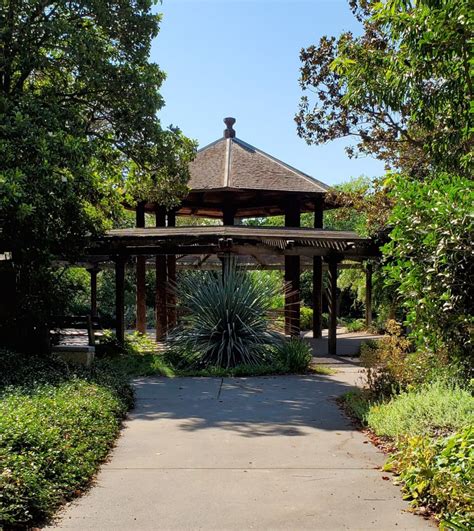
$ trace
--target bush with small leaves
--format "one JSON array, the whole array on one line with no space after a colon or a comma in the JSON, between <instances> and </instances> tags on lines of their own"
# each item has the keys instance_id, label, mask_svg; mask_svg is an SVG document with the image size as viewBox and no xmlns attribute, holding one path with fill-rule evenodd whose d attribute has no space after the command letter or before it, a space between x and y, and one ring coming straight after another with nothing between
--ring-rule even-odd
<instances>
[{"instance_id":1,"label":"bush with small leaves","mask_svg":"<svg viewBox=\"0 0 474 531\"><path fill-rule=\"evenodd\" d=\"M427 506L440 516L440 529L449 529L466 530L470 529L474 520L474 428L471 426L448 437L433 439L420 436L410 437L399 442L399 449L388 462L385 468L398 474L403 483L403 489L406 499L411 500L414 506Z\"/></svg>"},{"instance_id":2,"label":"bush with small leaves","mask_svg":"<svg viewBox=\"0 0 474 531\"><path fill-rule=\"evenodd\" d=\"M312 329L313 321L313 309L305 306L301 306L300 311L300 326L302 330L310 330Z\"/></svg>"},{"instance_id":3,"label":"bush with small leaves","mask_svg":"<svg viewBox=\"0 0 474 531\"><path fill-rule=\"evenodd\" d=\"M106 456L119 431L121 420L133 402L132 391L125 376L119 372L107 361L99 361L90 369L72 367L50 358L41 358L0 351L0 358L0 434L0 460L2 464L0 475L0 528L16 527L21 528L40 523L49 516L66 500L72 497L86 487ZM11 363L16 360L16 367Z\"/></svg>"}]
</instances>

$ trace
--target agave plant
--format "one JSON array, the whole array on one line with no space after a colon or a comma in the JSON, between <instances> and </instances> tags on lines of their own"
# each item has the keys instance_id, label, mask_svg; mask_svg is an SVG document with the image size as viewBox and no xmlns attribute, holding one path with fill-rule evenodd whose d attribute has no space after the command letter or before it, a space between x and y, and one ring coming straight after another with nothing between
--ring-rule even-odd
<instances>
[{"instance_id":1,"label":"agave plant","mask_svg":"<svg viewBox=\"0 0 474 531\"><path fill-rule=\"evenodd\" d=\"M261 279L255 278L230 266L222 276L208 273L201 276L191 275L182 278L175 289L182 317L180 323L169 336L168 347L173 357L184 359L187 365L203 367L214 366L228 368L243 364L256 365L265 362L270 354L270 349L279 343L281 337L273 326L274 318L271 312L271 303L276 291L275 287Z\"/></svg>"}]
</instances>

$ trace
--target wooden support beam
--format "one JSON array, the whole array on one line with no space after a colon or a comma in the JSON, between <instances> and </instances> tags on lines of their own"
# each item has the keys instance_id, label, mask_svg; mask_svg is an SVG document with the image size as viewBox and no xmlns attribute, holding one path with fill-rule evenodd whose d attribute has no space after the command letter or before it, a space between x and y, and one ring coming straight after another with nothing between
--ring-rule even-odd
<instances>
[{"instance_id":1,"label":"wooden support beam","mask_svg":"<svg viewBox=\"0 0 474 531\"><path fill-rule=\"evenodd\" d=\"M166 217L167 213L166 208L160 205L155 205L155 222L156 220L155 226L158 228L167 226L166 225Z\"/></svg>"},{"instance_id":2,"label":"wooden support beam","mask_svg":"<svg viewBox=\"0 0 474 531\"><path fill-rule=\"evenodd\" d=\"M287 205L285 209L285 227L300 228L300 206L297 200L295 200Z\"/></svg>"},{"instance_id":3,"label":"wooden support beam","mask_svg":"<svg viewBox=\"0 0 474 531\"><path fill-rule=\"evenodd\" d=\"M176 227L176 209L172 209L168 211L167 212L167 226L170 227Z\"/></svg>"},{"instance_id":4,"label":"wooden support beam","mask_svg":"<svg viewBox=\"0 0 474 531\"><path fill-rule=\"evenodd\" d=\"M320 338L322 334L322 301L323 279L323 267L322 258L318 256L314 256L313 259L313 338ZM314 229L323 229L323 198L319 198L315 201L314 220Z\"/></svg>"},{"instance_id":5,"label":"wooden support beam","mask_svg":"<svg viewBox=\"0 0 474 531\"><path fill-rule=\"evenodd\" d=\"M315 199L314 220L314 228L317 229L323 229L324 225L324 202L322 197Z\"/></svg>"},{"instance_id":6,"label":"wooden support beam","mask_svg":"<svg viewBox=\"0 0 474 531\"><path fill-rule=\"evenodd\" d=\"M139 202L136 207L136 227L139 228L144 228L145 226L145 202Z\"/></svg>"},{"instance_id":7,"label":"wooden support beam","mask_svg":"<svg viewBox=\"0 0 474 531\"><path fill-rule=\"evenodd\" d=\"M155 301L156 341L161 341L165 339L167 332L167 310L166 303L167 305L166 294L167 272L167 265L166 256L156 256L156 278Z\"/></svg>"},{"instance_id":8,"label":"wooden support beam","mask_svg":"<svg viewBox=\"0 0 474 531\"><path fill-rule=\"evenodd\" d=\"M235 216L236 210L233 206L227 205L223 207L223 225L228 226L233 226L235 222Z\"/></svg>"},{"instance_id":9,"label":"wooden support beam","mask_svg":"<svg viewBox=\"0 0 474 531\"><path fill-rule=\"evenodd\" d=\"M285 300L285 334L298 337L300 333L300 257L296 256L285 256L285 283L286 287Z\"/></svg>"},{"instance_id":10,"label":"wooden support beam","mask_svg":"<svg viewBox=\"0 0 474 531\"><path fill-rule=\"evenodd\" d=\"M166 255L160 255L155 258L156 274L155 297L155 309L156 337L157 341L161 341L165 339L167 332L167 298L166 294L167 276L167 262ZM155 212L156 218L156 227L164 227L166 224L166 209L161 206L156 206Z\"/></svg>"},{"instance_id":11,"label":"wooden support beam","mask_svg":"<svg viewBox=\"0 0 474 531\"><path fill-rule=\"evenodd\" d=\"M322 334L322 302L323 280L323 265L321 257L313 257L313 338L320 338Z\"/></svg>"},{"instance_id":12,"label":"wooden support beam","mask_svg":"<svg viewBox=\"0 0 474 531\"><path fill-rule=\"evenodd\" d=\"M136 330L145 335L147 326L146 317L146 257L138 256L136 259ZM145 202L140 202L136 208L136 224L137 228L145 228Z\"/></svg>"},{"instance_id":13,"label":"wooden support beam","mask_svg":"<svg viewBox=\"0 0 474 531\"><path fill-rule=\"evenodd\" d=\"M147 325L146 312L147 314L146 301L146 257L140 256L136 258L136 330L142 334L146 334Z\"/></svg>"},{"instance_id":14,"label":"wooden support beam","mask_svg":"<svg viewBox=\"0 0 474 531\"><path fill-rule=\"evenodd\" d=\"M220 253L218 256L221 262L221 272L224 283L229 272L234 263L233 260L233 256L229 253Z\"/></svg>"},{"instance_id":15,"label":"wooden support beam","mask_svg":"<svg viewBox=\"0 0 474 531\"><path fill-rule=\"evenodd\" d=\"M92 319L96 319L98 315L97 306L97 277L99 270L98 268L88 269L90 276L90 315Z\"/></svg>"},{"instance_id":16,"label":"wooden support beam","mask_svg":"<svg viewBox=\"0 0 474 531\"><path fill-rule=\"evenodd\" d=\"M299 337L300 331L300 256L285 256L285 282L286 286L285 301L285 333L293 337ZM285 212L285 227L300 227L300 206L297 200L289 203L286 207Z\"/></svg>"},{"instance_id":17,"label":"wooden support beam","mask_svg":"<svg viewBox=\"0 0 474 531\"><path fill-rule=\"evenodd\" d=\"M337 258L331 257L328 260L328 275L329 287L328 292L329 314L328 346L328 351L329 355L336 355L337 351L337 273L337 265L338 261Z\"/></svg>"},{"instance_id":18,"label":"wooden support beam","mask_svg":"<svg viewBox=\"0 0 474 531\"><path fill-rule=\"evenodd\" d=\"M125 335L125 282L125 269L126 259L123 257L117 257L115 260L115 307L116 329L116 334L118 341L122 344L124 343Z\"/></svg>"},{"instance_id":19,"label":"wooden support beam","mask_svg":"<svg viewBox=\"0 0 474 531\"><path fill-rule=\"evenodd\" d=\"M365 306L365 321L366 327L370 327L372 323L372 265L369 261L366 265L366 283Z\"/></svg>"},{"instance_id":20,"label":"wooden support beam","mask_svg":"<svg viewBox=\"0 0 474 531\"><path fill-rule=\"evenodd\" d=\"M176 254L167 255L167 274L168 278L167 301L167 326L169 329L174 328L177 324L177 314L175 290L176 282ZM176 227L176 210L172 210L168 211L167 218L168 227Z\"/></svg>"}]
</instances>

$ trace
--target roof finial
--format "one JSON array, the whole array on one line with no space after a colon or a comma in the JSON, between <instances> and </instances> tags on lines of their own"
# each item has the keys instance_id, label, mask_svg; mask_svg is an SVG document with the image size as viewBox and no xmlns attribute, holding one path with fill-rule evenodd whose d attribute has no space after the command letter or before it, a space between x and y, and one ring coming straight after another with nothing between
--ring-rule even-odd
<instances>
[{"instance_id":1,"label":"roof finial","mask_svg":"<svg viewBox=\"0 0 474 531\"><path fill-rule=\"evenodd\" d=\"M235 131L232 126L236 123L236 119L232 117L227 117L225 118L224 119L224 123L225 123L227 127L224 131L224 138L234 138L235 136Z\"/></svg>"}]
</instances>

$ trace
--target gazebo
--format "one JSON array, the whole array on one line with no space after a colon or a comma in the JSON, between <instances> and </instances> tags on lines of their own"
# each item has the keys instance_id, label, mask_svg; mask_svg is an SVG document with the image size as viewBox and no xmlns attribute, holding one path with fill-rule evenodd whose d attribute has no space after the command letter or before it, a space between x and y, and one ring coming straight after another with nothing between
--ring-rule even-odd
<instances>
[{"instance_id":1,"label":"gazebo","mask_svg":"<svg viewBox=\"0 0 474 531\"><path fill-rule=\"evenodd\" d=\"M300 271L311 267L313 275L313 336L321 337L322 311L323 267L328 269L329 333L329 354L336 354L336 331L337 321L336 294L338 265L345 260L360 264L379 255L378 247L372 240L358 236L355 232L324 230L323 211L335 207L328 200L328 186L236 137L233 118L224 118L225 128L223 137L199 150L190 167L189 192L177 209L166 210L162 205L143 201L136 206L136 228L111 230L101 239L93 243L88 251L90 261L97 265L104 261L115 261L116 285L116 329L119 340L123 341L125 332L124 311L125 264L134 259L136 270L136 328L143 333L146 329L145 272L152 259L156 270L156 296L155 311L157 340L164 340L169 328L176 324L176 310L172 292L166 286L176 281L176 269L212 269L226 263L230 257L235 257L237 265L257 269L284 269L285 287L285 333L295 336L300 334ZM247 218L263 218L277 215L284 215L284 227L250 226L241 222ZM220 225L176 226L176 216L193 216L222 220ZM371 320L371 265L366 267L367 281L366 320ZM96 277L98 269L94 266L91 271L91 293L93 314L96 309ZM306 212L314 213L314 228L300 228L300 215ZM155 227L145 227L145 212L155 216Z\"/></svg>"}]
</instances>

